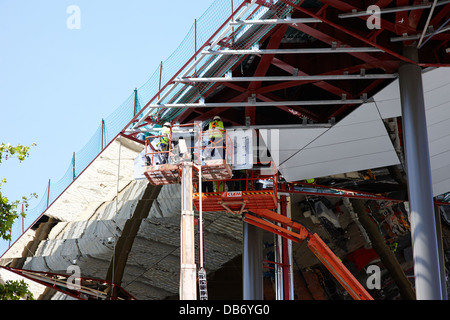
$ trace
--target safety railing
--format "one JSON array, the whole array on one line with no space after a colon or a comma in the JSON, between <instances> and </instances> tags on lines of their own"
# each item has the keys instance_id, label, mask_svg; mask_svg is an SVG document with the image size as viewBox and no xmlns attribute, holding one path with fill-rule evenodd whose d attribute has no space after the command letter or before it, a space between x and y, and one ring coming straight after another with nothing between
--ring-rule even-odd
<instances>
[{"instance_id":1,"label":"safety railing","mask_svg":"<svg viewBox=\"0 0 450 320\"><path fill-rule=\"evenodd\" d=\"M245 191L253 191L272 190L276 195L278 186L278 174L274 162L268 162L266 163L257 163L254 168L250 169L237 170L233 170L233 174L231 179L203 181L202 188L202 193L232 192ZM194 193L199 193L199 186L198 183L194 185Z\"/></svg>"},{"instance_id":2,"label":"safety railing","mask_svg":"<svg viewBox=\"0 0 450 320\"><path fill-rule=\"evenodd\" d=\"M210 181L202 181L202 183L197 183L193 185L193 202L196 209L200 211L225 211L234 214L241 214L249 210L260 209L266 209L271 210L277 208L277 175L276 171L271 171L275 166L270 162L270 166L262 168L258 167L246 170L237 170L233 171L233 176L229 179L225 179Z\"/></svg>"},{"instance_id":3,"label":"safety railing","mask_svg":"<svg viewBox=\"0 0 450 320\"><path fill-rule=\"evenodd\" d=\"M216 131L206 130L208 131L201 131L200 124L185 124L173 126L168 135L160 134L148 136L145 141L145 148L146 170L151 170L156 167L160 168L161 165L176 165L180 164L182 160L190 160L199 165L208 165L209 160L223 160L228 164L232 165L232 159L233 143L228 134ZM168 143L163 143L167 140Z\"/></svg>"}]
</instances>

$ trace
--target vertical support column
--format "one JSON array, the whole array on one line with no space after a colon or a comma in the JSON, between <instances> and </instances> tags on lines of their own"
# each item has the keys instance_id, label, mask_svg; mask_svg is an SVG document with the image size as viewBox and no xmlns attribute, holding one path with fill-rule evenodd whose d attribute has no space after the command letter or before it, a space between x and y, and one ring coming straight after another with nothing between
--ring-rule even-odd
<instances>
[{"instance_id":1,"label":"vertical support column","mask_svg":"<svg viewBox=\"0 0 450 320\"><path fill-rule=\"evenodd\" d=\"M399 67L399 81L402 110L402 116L408 188L415 277L416 299L421 300L442 300L439 259L436 226L434 214L431 175L425 107L422 79L422 71L419 66L411 63L406 63ZM418 53L416 47L404 47L404 56L414 61L418 61Z\"/></svg>"},{"instance_id":2,"label":"vertical support column","mask_svg":"<svg viewBox=\"0 0 450 320\"><path fill-rule=\"evenodd\" d=\"M284 257L285 259L284 251L285 253L285 239L280 235L274 234L275 242L275 266L274 264L275 271L275 288L276 300L284 300L285 286L286 284L284 280L285 278ZM278 205L277 210L278 214L283 215L284 209L284 204L282 200L282 196L278 196ZM277 225L282 226L278 222Z\"/></svg>"},{"instance_id":3,"label":"vertical support column","mask_svg":"<svg viewBox=\"0 0 450 320\"><path fill-rule=\"evenodd\" d=\"M158 91L158 103L160 102L159 99L160 101L161 85L162 77L163 61L160 62L159 74Z\"/></svg>"},{"instance_id":4,"label":"vertical support column","mask_svg":"<svg viewBox=\"0 0 450 320\"><path fill-rule=\"evenodd\" d=\"M181 252L180 255L181 262L180 275L180 291L179 289L180 300L197 300L195 251L194 226L194 216L192 194L192 162L183 162L182 167L181 196L181 206L180 241Z\"/></svg>"},{"instance_id":5,"label":"vertical support column","mask_svg":"<svg viewBox=\"0 0 450 320\"><path fill-rule=\"evenodd\" d=\"M284 243L283 244L284 276L285 289L284 298L286 300L294 300L293 287L293 273L292 244L292 240L290 240L283 238ZM282 215L291 218L290 201L290 195L281 195Z\"/></svg>"},{"instance_id":6,"label":"vertical support column","mask_svg":"<svg viewBox=\"0 0 450 320\"><path fill-rule=\"evenodd\" d=\"M73 152L72 170L72 180L74 181L76 177L76 172L75 167L76 169L75 162L75 152Z\"/></svg>"},{"instance_id":7,"label":"vertical support column","mask_svg":"<svg viewBox=\"0 0 450 320\"><path fill-rule=\"evenodd\" d=\"M275 242L275 262L274 266L275 270L275 296L276 300L283 300L283 295L284 287L283 276L284 268L282 267L283 263L283 239L281 235L278 235L274 234Z\"/></svg>"},{"instance_id":8,"label":"vertical support column","mask_svg":"<svg viewBox=\"0 0 450 320\"><path fill-rule=\"evenodd\" d=\"M441 219L440 212L440 207L439 205L435 203L435 217L437 234L438 250L439 257L440 261L441 279L441 284L442 300L448 300L448 295L446 282L445 269L445 262L444 247L442 239L443 239Z\"/></svg>"},{"instance_id":9,"label":"vertical support column","mask_svg":"<svg viewBox=\"0 0 450 320\"><path fill-rule=\"evenodd\" d=\"M49 179L48 183L47 196L47 201L46 206L48 209L49 205L50 197L50 193L51 179Z\"/></svg>"},{"instance_id":10,"label":"vertical support column","mask_svg":"<svg viewBox=\"0 0 450 320\"><path fill-rule=\"evenodd\" d=\"M276 295L278 300L293 300L293 280L292 257L292 241L277 235L276 237L277 241L276 252L277 264L275 265L277 280L276 290L277 289ZM290 218L290 197L285 194L279 194L279 199L278 211L280 215Z\"/></svg>"},{"instance_id":11,"label":"vertical support column","mask_svg":"<svg viewBox=\"0 0 450 320\"><path fill-rule=\"evenodd\" d=\"M134 93L134 98L133 113L133 117L136 116L137 112L137 102L138 102L137 98L138 100L137 95L137 88L135 88Z\"/></svg>"},{"instance_id":12,"label":"vertical support column","mask_svg":"<svg viewBox=\"0 0 450 320\"><path fill-rule=\"evenodd\" d=\"M194 60L196 63L197 59L197 19L194 19ZM197 66L195 66L194 73L194 77L197 72Z\"/></svg>"},{"instance_id":13,"label":"vertical support column","mask_svg":"<svg viewBox=\"0 0 450 320\"><path fill-rule=\"evenodd\" d=\"M263 300L263 248L262 229L259 228L244 222L243 243L243 300Z\"/></svg>"},{"instance_id":14,"label":"vertical support column","mask_svg":"<svg viewBox=\"0 0 450 320\"><path fill-rule=\"evenodd\" d=\"M104 144L105 138L105 133L104 135L105 129L105 123L104 119L102 119L101 126L101 150L105 149L104 148L105 142Z\"/></svg>"},{"instance_id":15,"label":"vertical support column","mask_svg":"<svg viewBox=\"0 0 450 320\"><path fill-rule=\"evenodd\" d=\"M22 209L21 214L22 212L21 216L22 224L22 234L23 234L25 230L24 225L24 204L22 204Z\"/></svg>"}]
</instances>

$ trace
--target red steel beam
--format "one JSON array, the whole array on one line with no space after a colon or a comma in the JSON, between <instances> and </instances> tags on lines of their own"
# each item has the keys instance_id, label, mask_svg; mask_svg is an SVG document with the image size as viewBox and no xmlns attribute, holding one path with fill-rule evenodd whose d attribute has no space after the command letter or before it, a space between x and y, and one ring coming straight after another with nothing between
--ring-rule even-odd
<instances>
[{"instance_id":1,"label":"red steel beam","mask_svg":"<svg viewBox=\"0 0 450 320\"><path fill-rule=\"evenodd\" d=\"M417 30L417 26L422 15L424 10L413 10L409 13L408 20L408 24L410 28ZM422 3L424 1L420 0L414 0L413 4L416 5L418 5Z\"/></svg>"},{"instance_id":2,"label":"red steel beam","mask_svg":"<svg viewBox=\"0 0 450 320\"><path fill-rule=\"evenodd\" d=\"M313 112L310 111L302 107L298 106L297 107L291 106L275 106L278 108L300 118L307 117L313 120L317 121L319 120L319 116ZM230 101L239 102L245 101L250 95L246 88L235 84L224 82L222 84L242 93ZM257 94L256 97L261 100L267 102L278 101L282 101L282 99L269 94ZM204 119L204 116L202 116L197 119ZM228 109L227 107L222 109Z\"/></svg>"},{"instance_id":3,"label":"red steel beam","mask_svg":"<svg viewBox=\"0 0 450 320\"><path fill-rule=\"evenodd\" d=\"M258 77L266 75L269 68L272 63L272 61L276 54L268 54L262 56L256 70L252 76ZM288 27L287 23L286 25L281 25L272 35L266 49L275 49L279 47ZM250 83L247 89L250 94L254 93L257 89L261 87L262 81L255 81Z\"/></svg>"},{"instance_id":4,"label":"red steel beam","mask_svg":"<svg viewBox=\"0 0 450 320\"><path fill-rule=\"evenodd\" d=\"M361 34L355 31L350 30L346 27L332 21L323 16L320 16L309 10L291 2L288 0L279 0L290 5L297 10L310 16L310 17L320 19L324 23L335 29L345 33L369 45L382 50L386 53L404 62L418 65L422 67L445 67L450 66L450 63L417 62L405 57L401 54L394 51L368 38L367 35ZM435 24L442 20L450 10L450 5L447 5L440 10L438 15L431 20ZM395 33L395 29L392 23L382 20L383 28ZM324 0L321 2L337 5L347 6L348 4L339 0ZM412 28L405 26L411 32L415 32Z\"/></svg>"},{"instance_id":5,"label":"red steel beam","mask_svg":"<svg viewBox=\"0 0 450 320\"><path fill-rule=\"evenodd\" d=\"M322 3L325 3L343 12L344 13L348 12L352 12L353 10L360 11L366 10L366 8L359 8L344 1L338 0L321 0ZM397 26L401 20L396 20L397 23L393 23L384 19L380 16L380 22L384 29L394 33L396 33L398 28ZM404 17L404 22L406 22L407 18L404 11L399 13L396 13L398 18ZM414 32L415 30L406 25L401 28L406 32ZM397 0L397 7L399 2L407 2L404 4L408 4L408 0ZM356 17L365 21L367 20L367 17ZM380 6L378 7L382 8L385 6Z\"/></svg>"},{"instance_id":6,"label":"red steel beam","mask_svg":"<svg viewBox=\"0 0 450 320\"><path fill-rule=\"evenodd\" d=\"M351 36L356 39L376 48L380 49L394 57L408 63L416 64L416 62L404 57L404 56L385 47L366 38L366 36L357 33L349 30L345 27L336 23L335 23L330 20L311 11L296 4L295 4L288 0L280 0L283 2L291 6L295 9L313 18L319 19L319 20L335 29L343 32ZM330 5L338 3L346 6L347 4L341 1L337 0L330 1L326 0L322 1Z\"/></svg>"},{"instance_id":7,"label":"red steel beam","mask_svg":"<svg viewBox=\"0 0 450 320\"><path fill-rule=\"evenodd\" d=\"M338 96L341 97L342 93L347 94L347 98L358 97L364 92L368 92L368 88L355 95L324 81L290 81L288 82L279 83L262 87L255 92L263 94L265 93L279 90L302 85L303 84L310 83ZM347 72L350 74L359 73L361 69L370 70L374 68L377 69L381 68L388 73L391 73L398 69L399 64L398 60L387 60L381 62L375 66L374 64L365 63L341 68L319 74L322 75L338 75ZM279 59L275 58L272 64L292 74L294 69L293 66ZM298 74L301 75L308 75L299 69Z\"/></svg>"},{"instance_id":8,"label":"red steel beam","mask_svg":"<svg viewBox=\"0 0 450 320\"><path fill-rule=\"evenodd\" d=\"M331 46L333 42L334 43L342 43L342 41L318 29L305 24L298 24L292 27L307 34ZM358 59L362 60L362 61L375 67L379 65L380 59L370 54L363 52L349 52L348 54L353 56ZM345 43L346 47L352 48L351 44ZM315 15L312 16L316 17Z\"/></svg>"},{"instance_id":9,"label":"red steel beam","mask_svg":"<svg viewBox=\"0 0 450 320\"><path fill-rule=\"evenodd\" d=\"M104 286L108 286L115 292L111 292L110 297L111 300L122 300L126 299L131 300L136 300L133 296L119 285L113 282L101 279L88 277L74 277L81 282L78 289L74 284L73 287L69 287L74 276L70 275L48 272L31 270L27 270L9 267L1 266L0 267L4 269L31 280L40 284L71 296L80 300L88 300L88 298L96 298L97 296L95 290L83 285L85 285L87 281L91 284L100 284ZM121 294L124 297L117 297L117 293ZM107 296L106 292L97 291ZM83 287L87 289L82 292Z\"/></svg>"},{"instance_id":10,"label":"red steel beam","mask_svg":"<svg viewBox=\"0 0 450 320\"><path fill-rule=\"evenodd\" d=\"M408 15L408 11L400 11L395 13L395 20L394 29L396 34L399 35L416 31L416 29L412 28L409 26ZM409 4L409 0L397 0L396 2L396 6L399 7L401 6L405 6ZM384 21L382 21L381 24L383 25Z\"/></svg>"}]
</instances>

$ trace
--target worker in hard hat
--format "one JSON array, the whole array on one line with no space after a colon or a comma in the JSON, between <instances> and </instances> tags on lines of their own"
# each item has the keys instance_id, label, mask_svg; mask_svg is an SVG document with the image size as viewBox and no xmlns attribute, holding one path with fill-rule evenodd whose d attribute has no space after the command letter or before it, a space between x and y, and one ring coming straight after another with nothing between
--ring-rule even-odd
<instances>
[{"instance_id":1,"label":"worker in hard hat","mask_svg":"<svg viewBox=\"0 0 450 320\"><path fill-rule=\"evenodd\" d=\"M219 154L221 159L224 159L225 152L224 151L226 143L224 140L225 136L225 130L223 122L220 116L215 116L209 124L208 133L209 140L208 145L209 153L211 158L218 154Z\"/></svg>"},{"instance_id":2,"label":"worker in hard hat","mask_svg":"<svg viewBox=\"0 0 450 320\"><path fill-rule=\"evenodd\" d=\"M166 164L168 160L169 153L169 149L171 137L171 126L170 122L165 122L162 128L159 136L159 140L157 144L158 150L160 152L160 163L162 164Z\"/></svg>"}]
</instances>

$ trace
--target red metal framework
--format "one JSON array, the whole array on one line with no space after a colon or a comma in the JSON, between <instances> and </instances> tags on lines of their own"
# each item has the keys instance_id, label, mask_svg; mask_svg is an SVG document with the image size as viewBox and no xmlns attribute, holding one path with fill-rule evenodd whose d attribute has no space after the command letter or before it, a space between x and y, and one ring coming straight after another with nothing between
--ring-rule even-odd
<instances>
[{"instance_id":1,"label":"red metal framework","mask_svg":"<svg viewBox=\"0 0 450 320\"><path fill-rule=\"evenodd\" d=\"M380 52L359 52L291 55L275 54L262 55L257 53L240 56L240 62L233 69L233 76L240 76L315 75L369 74L379 72L395 74L402 62L412 62L424 67L450 66L450 58L447 47L450 36L448 32L430 33L425 37L419 52L419 61L412 61L404 57L402 51L404 45L417 45L418 39L410 40L413 36L421 34L426 25L427 18L431 14L428 26L433 26L435 30L445 25L450 15L450 4L442 5L432 13L429 8L414 9L421 1L384 0L370 2L325 0L312 4L308 1L302 1L298 4L288 0L282 0L285 4L291 6L291 18L314 18L322 22L313 24L301 23L278 25L265 35L259 44L261 49L330 48L347 48L366 47L380 49ZM341 81L313 80L269 82L254 81L246 83L227 82L215 83L203 95L207 101L240 102L252 97L265 102L277 101L343 97L350 99L364 96L369 98L388 84L391 80L382 79ZM201 107L187 109L179 114L175 121L204 120L218 113L231 124L245 124L245 117L250 117L253 123L265 123L270 122L294 123L305 117L316 122L326 122L334 117L337 121L358 106L350 104L323 106L274 106L269 113L263 108L259 108L263 112L255 113L258 107L238 108L227 107L210 109ZM377 5L380 9L380 29L368 29L367 24L368 16L349 18L342 18L342 14L366 10L368 5ZM384 15L383 10L410 4L410 9ZM270 1L257 1L257 5L270 7ZM222 42L224 47L234 49L234 42ZM300 40L286 41L292 34Z\"/></svg>"},{"instance_id":2,"label":"red metal framework","mask_svg":"<svg viewBox=\"0 0 450 320\"><path fill-rule=\"evenodd\" d=\"M80 300L136 300L133 296L120 286L110 281L87 277L76 277L70 275L48 272L29 270L19 269L10 267L0 266L2 268L36 282L47 287L51 288ZM75 281L79 282L74 284Z\"/></svg>"},{"instance_id":3,"label":"red metal framework","mask_svg":"<svg viewBox=\"0 0 450 320\"><path fill-rule=\"evenodd\" d=\"M271 162L265 169L243 170L235 171L244 175L239 178L212 181L216 187L215 192L206 192L201 194L202 206L202 211L226 211L233 213L241 214L250 210L263 209L275 209L277 206L277 187L278 183L276 167ZM194 206L199 210L200 202L200 196L197 185L194 190L193 199Z\"/></svg>"},{"instance_id":4,"label":"red metal framework","mask_svg":"<svg viewBox=\"0 0 450 320\"><path fill-rule=\"evenodd\" d=\"M366 192L347 189L345 188L329 186L320 185L313 183L300 182L286 183L281 183L279 187L279 191L288 193L297 194L311 195L316 196L322 196L344 198L360 199L371 200L386 201L397 202L402 202L406 199L395 199L390 197L385 194L379 194Z\"/></svg>"},{"instance_id":5,"label":"red metal framework","mask_svg":"<svg viewBox=\"0 0 450 320\"><path fill-rule=\"evenodd\" d=\"M320 105L281 105L282 102L324 99L369 99L390 83L392 79L371 79L363 75L378 74L396 74L400 65L405 62L415 63L423 67L450 66L450 53L448 47L450 19L450 4L440 0L435 10L431 10L431 3L425 8L420 0L392 0L364 1L358 0L344 1L338 0L304 1L278 0L277 5L278 10L282 5L289 9L289 18L294 19L304 18L315 19L314 23L301 22L276 24L273 28L263 28L263 37L246 39L245 48L252 46L251 41L256 41L260 49L309 49L313 48L348 49L360 48L377 49L377 52L351 51L340 53L336 50L321 54L262 54L257 52L236 55L224 61L210 77L221 76L225 68L230 68L233 77L304 76L362 75L360 79L342 80L305 80L229 82L184 84L170 101L182 96L183 92L190 92L188 100L179 99L179 103L190 103L201 97L206 102L245 102L251 99L265 103L276 102L274 107L233 107L229 106L213 107L202 105L182 109L171 121L183 123L207 120L218 114L231 125L244 125L248 119L253 125L298 123L305 120L322 123L338 121L357 108L359 104L347 103ZM269 0L246 0L234 10L232 14L219 28L172 77L155 95L129 123L127 127L137 122L156 99L173 85L175 81L220 34L224 29L228 27L245 7L252 3L248 19L258 19L253 15L262 8L271 8L274 18L285 19ZM219 40L215 49L240 49L244 48L236 39L239 32L248 26L234 24L232 33ZM367 23L372 17L368 15L348 17L353 12L365 12L370 4L379 7L380 28L370 28ZM403 55L403 46L419 46L419 61L412 61ZM155 119L145 116L139 127L153 123ZM196 70L187 77L199 75L202 69ZM164 121L163 113L159 112L160 122ZM250 30L261 31L254 26L250 26ZM392 9L397 9L392 13L385 12ZM212 58L208 58L208 65Z\"/></svg>"}]
</instances>

